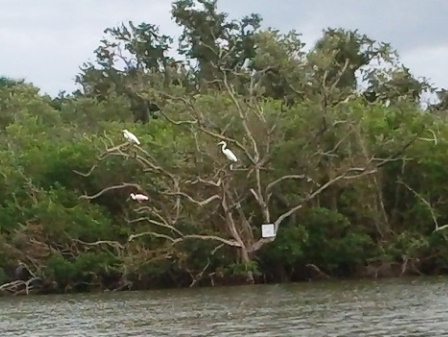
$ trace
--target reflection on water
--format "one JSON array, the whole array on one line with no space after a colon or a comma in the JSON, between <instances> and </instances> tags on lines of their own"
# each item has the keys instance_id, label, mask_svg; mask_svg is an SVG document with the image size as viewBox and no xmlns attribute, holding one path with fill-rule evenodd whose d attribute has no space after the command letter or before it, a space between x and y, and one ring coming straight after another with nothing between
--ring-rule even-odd
<instances>
[{"instance_id":1,"label":"reflection on water","mask_svg":"<svg viewBox=\"0 0 448 337\"><path fill-rule=\"evenodd\" d=\"M99 336L240 336L303 336L307 337L340 336L448 336L448 312L447 279L441 279L391 280L383 281L316 283L281 285L273 285L135 292L110 293L90 295L64 295L0 298L0 337Z\"/></svg>"}]
</instances>

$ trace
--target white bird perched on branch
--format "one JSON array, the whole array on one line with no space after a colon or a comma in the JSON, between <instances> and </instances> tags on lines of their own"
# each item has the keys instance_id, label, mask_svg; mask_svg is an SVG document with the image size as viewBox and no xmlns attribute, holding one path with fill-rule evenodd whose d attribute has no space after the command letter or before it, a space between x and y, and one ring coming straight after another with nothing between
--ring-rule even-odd
<instances>
[{"instance_id":1,"label":"white bird perched on branch","mask_svg":"<svg viewBox=\"0 0 448 337\"><path fill-rule=\"evenodd\" d=\"M138 202L145 201L149 200L148 196L141 194L137 194L131 193L130 196L132 199L138 201Z\"/></svg>"},{"instance_id":2,"label":"white bird perched on branch","mask_svg":"<svg viewBox=\"0 0 448 337\"><path fill-rule=\"evenodd\" d=\"M229 160L232 162L237 162L237 158L233 152L229 149L225 147L227 147L227 145L225 141L222 141L217 144L218 145L222 145L222 151L223 153L227 158ZM230 165L231 170L232 169L232 165Z\"/></svg>"},{"instance_id":3,"label":"white bird perched on branch","mask_svg":"<svg viewBox=\"0 0 448 337\"><path fill-rule=\"evenodd\" d=\"M140 142L136 136L132 133L125 129L123 131L124 136L128 142L133 143L137 143L135 144L140 145Z\"/></svg>"}]
</instances>

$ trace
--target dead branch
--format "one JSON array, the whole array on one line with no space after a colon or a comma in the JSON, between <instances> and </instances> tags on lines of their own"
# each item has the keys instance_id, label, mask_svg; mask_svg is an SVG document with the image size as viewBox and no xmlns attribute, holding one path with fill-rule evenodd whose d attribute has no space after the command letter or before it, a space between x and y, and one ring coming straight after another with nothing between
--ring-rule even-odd
<instances>
[{"instance_id":1,"label":"dead branch","mask_svg":"<svg viewBox=\"0 0 448 337\"><path fill-rule=\"evenodd\" d=\"M246 232L248 236L250 241L254 241L254 237L252 229L250 222L247 218L243 209L240 203L238 203L236 207L238 213L241 220L242 228L243 226L242 230Z\"/></svg>"},{"instance_id":2,"label":"dead branch","mask_svg":"<svg viewBox=\"0 0 448 337\"><path fill-rule=\"evenodd\" d=\"M116 241L101 240L94 242L85 242L81 240L77 239L72 239L72 243L73 242L79 243L86 246L97 246L106 245L118 250L122 250L126 248L123 245Z\"/></svg>"},{"instance_id":3,"label":"dead branch","mask_svg":"<svg viewBox=\"0 0 448 337\"><path fill-rule=\"evenodd\" d=\"M112 152L128 145L128 143L123 143L109 149L105 143L104 145L106 149L104 153L98 156L97 160L99 161L91 167L89 171L85 173L75 170L73 170L73 172L81 176L85 177L89 177L98 166L99 162L100 162L105 159L109 156L113 154ZM103 136L109 140L112 144L112 142L109 137L108 138L105 132Z\"/></svg>"},{"instance_id":4,"label":"dead branch","mask_svg":"<svg viewBox=\"0 0 448 337\"><path fill-rule=\"evenodd\" d=\"M207 259L208 261L204 268L195 276L194 277L190 271L189 273L192 278L192 281L190 285L189 286L190 288L195 286L197 282L201 280L203 277L204 272L207 270L211 263L210 258L209 256ZM215 253L224 246L224 244L220 244L211 252L210 256L214 256Z\"/></svg>"},{"instance_id":5,"label":"dead branch","mask_svg":"<svg viewBox=\"0 0 448 337\"><path fill-rule=\"evenodd\" d=\"M218 195L214 195L205 200L201 201L196 200L186 193L182 192L162 192L161 194L169 196L182 196L189 200L191 202L198 205L198 206L202 207L208 204L217 199L218 199L222 198Z\"/></svg>"},{"instance_id":6,"label":"dead branch","mask_svg":"<svg viewBox=\"0 0 448 337\"><path fill-rule=\"evenodd\" d=\"M320 194L329 187L339 181L345 179L349 179L358 178L365 175L371 174L377 172L377 169L367 170L364 168L351 168L347 170L347 171L340 175L331 179L309 194L304 198L300 204L292 208L288 211L278 217L274 224L276 231L281 223L285 219L303 207L304 203L315 198L316 196ZM347 176L351 172L359 172L359 174Z\"/></svg>"},{"instance_id":7,"label":"dead branch","mask_svg":"<svg viewBox=\"0 0 448 337\"><path fill-rule=\"evenodd\" d=\"M105 193L114 190L122 189L131 187L132 188L136 189L144 193L144 190L140 185L132 183L122 183L124 184L111 186L105 188L99 192L91 196L85 195L79 197L79 199L83 199L92 200L97 198L104 194Z\"/></svg>"},{"instance_id":8,"label":"dead branch","mask_svg":"<svg viewBox=\"0 0 448 337\"><path fill-rule=\"evenodd\" d=\"M348 68L350 64L350 60L347 58L344 63L344 64L337 77L331 86L330 91L331 92L333 92L336 87L339 83L343 75L344 75Z\"/></svg>"},{"instance_id":9,"label":"dead branch","mask_svg":"<svg viewBox=\"0 0 448 337\"><path fill-rule=\"evenodd\" d=\"M265 198L267 198L267 196L272 188L279 183L285 180L300 179L307 179L307 181L311 181L313 180L309 177L305 175L285 175L274 181L268 184L265 191Z\"/></svg>"},{"instance_id":10,"label":"dead branch","mask_svg":"<svg viewBox=\"0 0 448 337\"><path fill-rule=\"evenodd\" d=\"M136 219L130 220L125 220L130 224L135 223L143 221L146 221L157 226L165 228L170 230L182 237L184 236L182 232L177 229L173 226L169 224L163 219L161 220L163 221L158 221L151 219L148 217L141 217ZM155 214L151 212L151 214L153 214L154 215Z\"/></svg>"},{"instance_id":11,"label":"dead branch","mask_svg":"<svg viewBox=\"0 0 448 337\"><path fill-rule=\"evenodd\" d=\"M17 288L17 287L25 284L25 281L20 280L17 280L13 281L0 285L0 291L9 291L11 292L12 290Z\"/></svg>"},{"instance_id":12,"label":"dead branch","mask_svg":"<svg viewBox=\"0 0 448 337\"><path fill-rule=\"evenodd\" d=\"M312 269L316 272L317 272L318 276L321 277L328 279L332 279L331 278L328 274L325 273L319 268L314 264L307 264L306 267L308 267Z\"/></svg>"},{"instance_id":13,"label":"dead branch","mask_svg":"<svg viewBox=\"0 0 448 337\"><path fill-rule=\"evenodd\" d=\"M87 173L83 173L79 171L75 170L73 170L73 172L84 177L88 177L93 173L96 168L97 168L98 164L94 164Z\"/></svg>"},{"instance_id":14,"label":"dead branch","mask_svg":"<svg viewBox=\"0 0 448 337\"><path fill-rule=\"evenodd\" d=\"M194 180L187 180L186 183L189 184L193 184L202 183L208 185L217 187L221 186L222 181L220 177L216 183L210 180L205 180L200 177L198 177Z\"/></svg>"},{"instance_id":15,"label":"dead branch","mask_svg":"<svg viewBox=\"0 0 448 337\"><path fill-rule=\"evenodd\" d=\"M177 121L169 117L167 114L163 113L162 114L169 122L175 125L197 125L198 129L208 135L218 140L227 142L234 145L238 148L245 153L246 157L254 164L258 161L258 159L254 159L247 149L238 141L230 137L224 136L224 132L218 133L214 132L203 126L201 120L197 118L198 116L202 116L202 119L204 119L201 113L197 111L193 104L188 100L182 97L176 97L163 93L161 94L169 99L182 101L186 106L190 107L190 109L196 116L193 120ZM234 95L230 92L228 93L233 96L233 101L236 102L236 106L241 112L240 116L244 117L240 106ZM254 138L251 136L247 136L249 137Z\"/></svg>"},{"instance_id":16,"label":"dead branch","mask_svg":"<svg viewBox=\"0 0 448 337\"><path fill-rule=\"evenodd\" d=\"M227 228L232 236L236 241L241 248L245 247L245 246L237 230L236 229L236 224L232 214L232 210L228 203L227 198L229 193L228 192L226 193L227 189L223 186L221 193L222 193L221 198L221 206L224 212L225 218L225 222L227 226ZM237 203L233 203L234 207L236 207Z\"/></svg>"},{"instance_id":17,"label":"dead branch","mask_svg":"<svg viewBox=\"0 0 448 337\"><path fill-rule=\"evenodd\" d=\"M140 233L130 235L127 242L130 242L140 237L147 236L151 236L159 238L163 238L167 240L172 242L172 245L182 242L189 239L196 239L206 241L216 241L231 247L241 247L240 243L234 240L225 239L218 236L212 235L189 234L178 238L174 238L164 234L156 233L152 231L148 231Z\"/></svg>"},{"instance_id":18,"label":"dead branch","mask_svg":"<svg viewBox=\"0 0 448 337\"><path fill-rule=\"evenodd\" d=\"M12 293L14 294L12 295L17 295L23 292L24 289L26 295L29 295L30 291L33 290L33 286L29 285L33 282L37 280L38 280L42 279L38 277L32 277L32 278L26 281L21 280L17 280L0 285L0 292L4 292L6 291Z\"/></svg>"},{"instance_id":19,"label":"dead branch","mask_svg":"<svg viewBox=\"0 0 448 337\"><path fill-rule=\"evenodd\" d=\"M434 224L435 226L434 232L442 230L448 228L448 224L440 227L437 218L436 214L432 206L429 201L427 201L424 197L409 186L409 185L402 181L398 182L405 187L411 192L426 206L430 213Z\"/></svg>"},{"instance_id":20,"label":"dead branch","mask_svg":"<svg viewBox=\"0 0 448 337\"><path fill-rule=\"evenodd\" d=\"M260 156L257 143L252 133L247 124L247 117L246 117L240 104L235 96L233 87L232 86L228 81L226 72L223 72L223 81L229 95L232 100L233 101L239 115L242 124L246 134L249 139L250 139L254 153L254 162L258 162L260 158Z\"/></svg>"},{"instance_id":21,"label":"dead branch","mask_svg":"<svg viewBox=\"0 0 448 337\"><path fill-rule=\"evenodd\" d=\"M163 173L165 176L169 177L174 181L176 180L173 174L168 171L160 166L155 164L156 162L155 158L152 157L148 152L143 149L139 148L138 150L144 154L147 158L151 158L148 160L137 154L136 159L140 162L144 164L142 165L150 168L155 171Z\"/></svg>"},{"instance_id":22,"label":"dead branch","mask_svg":"<svg viewBox=\"0 0 448 337\"><path fill-rule=\"evenodd\" d=\"M284 220L302 208L309 201L313 199L319 195L328 188L334 184L341 180L346 180L358 178L367 175L377 172L377 168L376 167L372 169L354 167L346 170L345 172L329 180L311 192L298 204L282 214L278 216L274 224L275 232L277 232L280 225ZM258 250L265 244L274 240L275 240L275 237L271 238L261 238L250 247L249 251L253 252ZM355 172L355 173L350 175L348 174Z\"/></svg>"}]
</instances>

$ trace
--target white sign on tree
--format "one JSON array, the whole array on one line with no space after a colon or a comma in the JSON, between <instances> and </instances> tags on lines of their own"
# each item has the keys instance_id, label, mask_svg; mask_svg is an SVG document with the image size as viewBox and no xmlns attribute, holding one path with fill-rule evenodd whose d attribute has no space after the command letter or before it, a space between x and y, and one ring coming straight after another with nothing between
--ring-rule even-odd
<instances>
[{"instance_id":1,"label":"white sign on tree","mask_svg":"<svg viewBox=\"0 0 448 337\"><path fill-rule=\"evenodd\" d=\"M262 237L265 238L272 238L276 236L275 228L274 224L262 224L261 228L262 230Z\"/></svg>"}]
</instances>

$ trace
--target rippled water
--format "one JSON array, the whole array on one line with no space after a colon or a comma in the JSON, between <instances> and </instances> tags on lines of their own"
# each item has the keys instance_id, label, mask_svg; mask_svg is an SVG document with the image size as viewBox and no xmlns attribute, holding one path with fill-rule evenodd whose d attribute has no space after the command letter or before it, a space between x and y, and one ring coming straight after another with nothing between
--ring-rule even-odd
<instances>
[{"instance_id":1,"label":"rippled water","mask_svg":"<svg viewBox=\"0 0 448 337\"><path fill-rule=\"evenodd\" d=\"M97 337L134 336L293 336L319 337L332 336L382 336L448 336L448 279L435 279L399 280L356 282L344 282L273 285L137 292L110 293L91 295L64 295L0 298L0 337L75 336Z\"/></svg>"}]
</instances>

